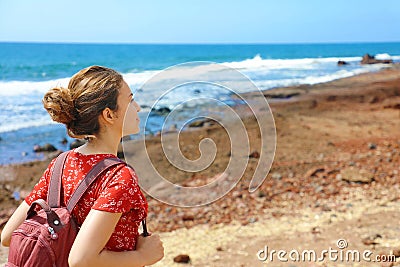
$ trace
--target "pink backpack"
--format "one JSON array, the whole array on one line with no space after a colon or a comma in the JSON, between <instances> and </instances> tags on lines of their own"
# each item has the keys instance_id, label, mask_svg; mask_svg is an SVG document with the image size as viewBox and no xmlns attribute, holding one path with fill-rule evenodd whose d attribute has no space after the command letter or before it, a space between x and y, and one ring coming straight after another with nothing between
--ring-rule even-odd
<instances>
[{"instance_id":1,"label":"pink backpack","mask_svg":"<svg viewBox=\"0 0 400 267\"><path fill-rule=\"evenodd\" d=\"M61 179L63 168L68 152L63 152L56 160L51 177L49 186L47 202L41 199L34 201L30 207L26 219L13 233L9 250L8 261L5 266L10 267L67 267L69 253L78 232L79 228L71 213L75 206L91 184L105 171L111 167L120 164L127 164L123 161L115 158L108 158L103 160L94 166L77 187L66 207L61 207L62 189ZM147 231L145 221L143 221L143 227L144 235L147 235ZM41 208L38 212L34 211L37 206Z\"/></svg>"}]
</instances>

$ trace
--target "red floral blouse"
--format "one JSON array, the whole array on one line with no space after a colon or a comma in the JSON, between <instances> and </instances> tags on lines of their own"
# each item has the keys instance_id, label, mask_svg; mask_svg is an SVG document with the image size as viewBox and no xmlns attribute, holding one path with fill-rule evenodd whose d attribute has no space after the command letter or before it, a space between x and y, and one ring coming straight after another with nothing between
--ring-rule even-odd
<instances>
[{"instance_id":1,"label":"red floral blouse","mask_svg":"<svg viewBox=\"0 0 400 267\"><path fill-rule=\"evenodd\" d=\"M138 179L135 173L131 174L130 169L122 164L110 168L107 172L100 177L91 185L75 207L72 212L78 224L81 225L91 209L115 213L123 213L114 231L105 247L107 250L117 251L134 250L139 235L138 230L141 222L147 215L147 202L138 185ZM64 192L64 203L68 203L73 192L79 183L95 164L104 159L116 156L111 154L102 154L84 155L74 150L72 150L67 157L63 172L62 180L62 184ZM37 199L47 199L48 186L55 160L53 160L48 167L39 181L35 186L32 192L26 197L25 201L29 205Z\"/></svg>"}]
</instances>

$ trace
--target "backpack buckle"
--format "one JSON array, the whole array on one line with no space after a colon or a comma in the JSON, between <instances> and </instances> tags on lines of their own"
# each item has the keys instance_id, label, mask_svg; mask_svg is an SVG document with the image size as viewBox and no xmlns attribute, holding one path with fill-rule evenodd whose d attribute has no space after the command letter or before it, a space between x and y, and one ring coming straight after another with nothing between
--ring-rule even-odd
<instances>
[{"instance_id":1,"label":"backpack buckle","mask_svg":"<svg viewBox=\"0 0 400 267\"><path fill-rule=\"evenodd\" d=\"M49 226L48 229L48 230L50 233L52 239L54 240L58 238L58 234L55 232L53 228Z\"/></svg>"}]
</instances>

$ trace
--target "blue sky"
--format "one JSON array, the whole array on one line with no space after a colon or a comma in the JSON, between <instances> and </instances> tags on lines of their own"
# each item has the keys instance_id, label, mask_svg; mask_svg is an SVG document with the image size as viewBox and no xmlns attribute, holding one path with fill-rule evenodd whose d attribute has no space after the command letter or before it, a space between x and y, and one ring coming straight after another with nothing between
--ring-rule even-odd
<instances>
[{"instance_id":1,"label":"blue sky","mask_svg":"<svg viewBox=\"0 0 400 267\"><path fill-rule=\"evenodd\" d=\"M0 0L0 41L67 42L134 43L303 43L336 42L371 42L400 41L400 1L396 0L337 0L333 1L317 0L191 0L138 1L134 0L97 1L89 0Z\"/></svg>"}]
</instances>

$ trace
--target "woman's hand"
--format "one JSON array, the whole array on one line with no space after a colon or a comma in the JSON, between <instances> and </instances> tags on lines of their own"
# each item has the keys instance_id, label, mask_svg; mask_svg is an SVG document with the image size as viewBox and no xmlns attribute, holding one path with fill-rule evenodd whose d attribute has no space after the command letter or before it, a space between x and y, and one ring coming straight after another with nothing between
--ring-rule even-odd
<instances>
[{"instance_id":1,"label":"woman's hand","mask_svg":"<svg viewBox=\"0 0 400 267\"><path fill-rule=\"evenodd\" d=\"M136 250L142 254L144 258L150 260L149 265L151 265L157 262L163 258L164 256L164 249L162 241L160 240L160 236L157 234L152 234L146 237L140 236L139 236L136 247Z\"/></svg>"}]
</instances>

